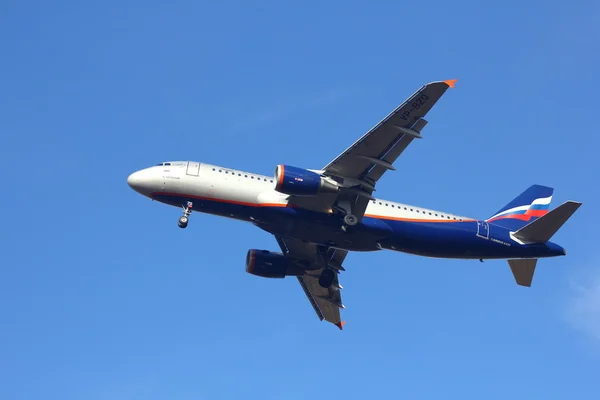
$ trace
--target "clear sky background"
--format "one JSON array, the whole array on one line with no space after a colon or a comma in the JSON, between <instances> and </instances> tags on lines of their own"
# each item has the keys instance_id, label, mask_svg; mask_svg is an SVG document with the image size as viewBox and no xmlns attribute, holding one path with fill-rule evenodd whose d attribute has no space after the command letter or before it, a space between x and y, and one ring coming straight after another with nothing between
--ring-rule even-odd
<instances>
[{"instance_id":1,"label":"clear sky background","mask_svg":"<svg viewBox=\"0 0 600 400\"><path fill-rule=\"evenodd\" d=\"M278 399L345 398L597 399L600 388L600 262L598 254L600 183L599 138L600 5L597 1L311 2L173 1L53 2L4 0L0 4L0 151L4 168L0 200L0 399ZM532 288L517 287L505 261L447 261L387 252L349 255L343 276L346 327L343 332L317 318L295 279L267 280L244 273L244 259L248 248L278 250L274 238L248 224L195 213L187 230L176 228L180 210L149 201L126 186L129 173L161 161L190 159L271 175L278 163L320 169L423 84L453 78L459 79L429 114L423 140L414 142L377 186L380 197L485 219L533 183L556 187L553 206L571 198L585 204L553 239L568 249L568 256L539 262Z\"/></svg>"}]
</instances>

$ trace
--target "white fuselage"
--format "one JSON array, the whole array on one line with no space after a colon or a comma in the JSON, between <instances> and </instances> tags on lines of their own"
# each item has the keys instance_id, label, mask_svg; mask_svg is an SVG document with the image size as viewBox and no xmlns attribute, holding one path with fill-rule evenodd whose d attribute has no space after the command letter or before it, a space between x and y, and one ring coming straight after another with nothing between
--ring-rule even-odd
<instances>
[{"instance_id":1,"label":"white fuselage","mask_svg":"<svg viewBox=\"0 0 600 400\"><path fill-rule=\"evenodd\" d=\"M163 193L184 194L235 204L246 205L285 207L288 203L289 196L278 192L274 190L274 177L257 174L198 162L168 162L142 170L132 174L128 181L135 190L147 196ZM448 213L381 199L370 200L364 216L407 221L423 222L460 221L473 221L473 219ZM247 220L247 217L233 213L227 217Z\"/></svg>"}]
</instances>

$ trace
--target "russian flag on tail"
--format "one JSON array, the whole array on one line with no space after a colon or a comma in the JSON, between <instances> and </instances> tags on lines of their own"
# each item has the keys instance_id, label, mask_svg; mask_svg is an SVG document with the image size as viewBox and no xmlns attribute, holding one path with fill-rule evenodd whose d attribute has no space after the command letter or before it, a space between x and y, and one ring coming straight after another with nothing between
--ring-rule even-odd
<instances>
[{"instance_id":1,"label":"russian flag on tail","mask_svg":"<svg viewBox=\"0 0 600 400\"><path fill-rule=\"evenodd\" d=\"M552 198L554 188L538 185L533 185L526 190L492 216L485 221L513 230L517 230L536 219L548 213L549 208Z\"/></svg>"}]
</instances>

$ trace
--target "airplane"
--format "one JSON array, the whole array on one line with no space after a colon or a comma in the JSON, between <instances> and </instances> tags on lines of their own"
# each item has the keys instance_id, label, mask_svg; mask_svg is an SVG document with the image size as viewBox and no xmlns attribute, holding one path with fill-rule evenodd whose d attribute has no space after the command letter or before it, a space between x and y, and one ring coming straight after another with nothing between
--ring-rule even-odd
<instances>
[{"instance_id":1,"label":"airplane","mask_svg":"<svg viewBox=\"0 0 600 400\"><path fill-rule=\"evenodd\" d=\"M549 208L554 188L534 184L486 219L471 218L373 197L377 181L387 172L395 170L393 163L414 140L422 138L421 132L428 122L424 117L448 89L454 87L456 80L445 80L424 85L341 154L321 169L308 169L283 164L276 167L272 177L194 161L178 161L164 162L132 173L127 179L128 185L137 192L153 200L183 209L177 225L186 229L192 210L248 222L273 235L282 252L250 248L246 254L245 269L247 273L264 278L280 278L295 276L318 317L335 325L341 330L345 322L341 321L340 310L344 308L339 277L345 270L343 263L348 253L388 250L435 258L486 260L491 259L506 259L518 286L531 286L537 259L566 255L566 249L549 240L583 203L569 200L550 212Z\"/></svg>"}]
</instances>

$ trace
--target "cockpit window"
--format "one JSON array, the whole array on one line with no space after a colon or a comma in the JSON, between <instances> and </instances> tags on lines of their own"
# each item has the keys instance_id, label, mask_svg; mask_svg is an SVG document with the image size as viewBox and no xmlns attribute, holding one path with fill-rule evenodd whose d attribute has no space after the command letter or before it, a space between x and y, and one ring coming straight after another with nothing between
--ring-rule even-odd
<instances>
[{"instance_id":1,"label":"cockpit window","mask_svg":"<svg viewBox=\"0 0 600 400\"><path fill-rule=\"evenodd\" d=\"M169 162L165 162L161 163L155 165L157 166L169 166L172 164Z\"/></svg>"}]
</instances>

